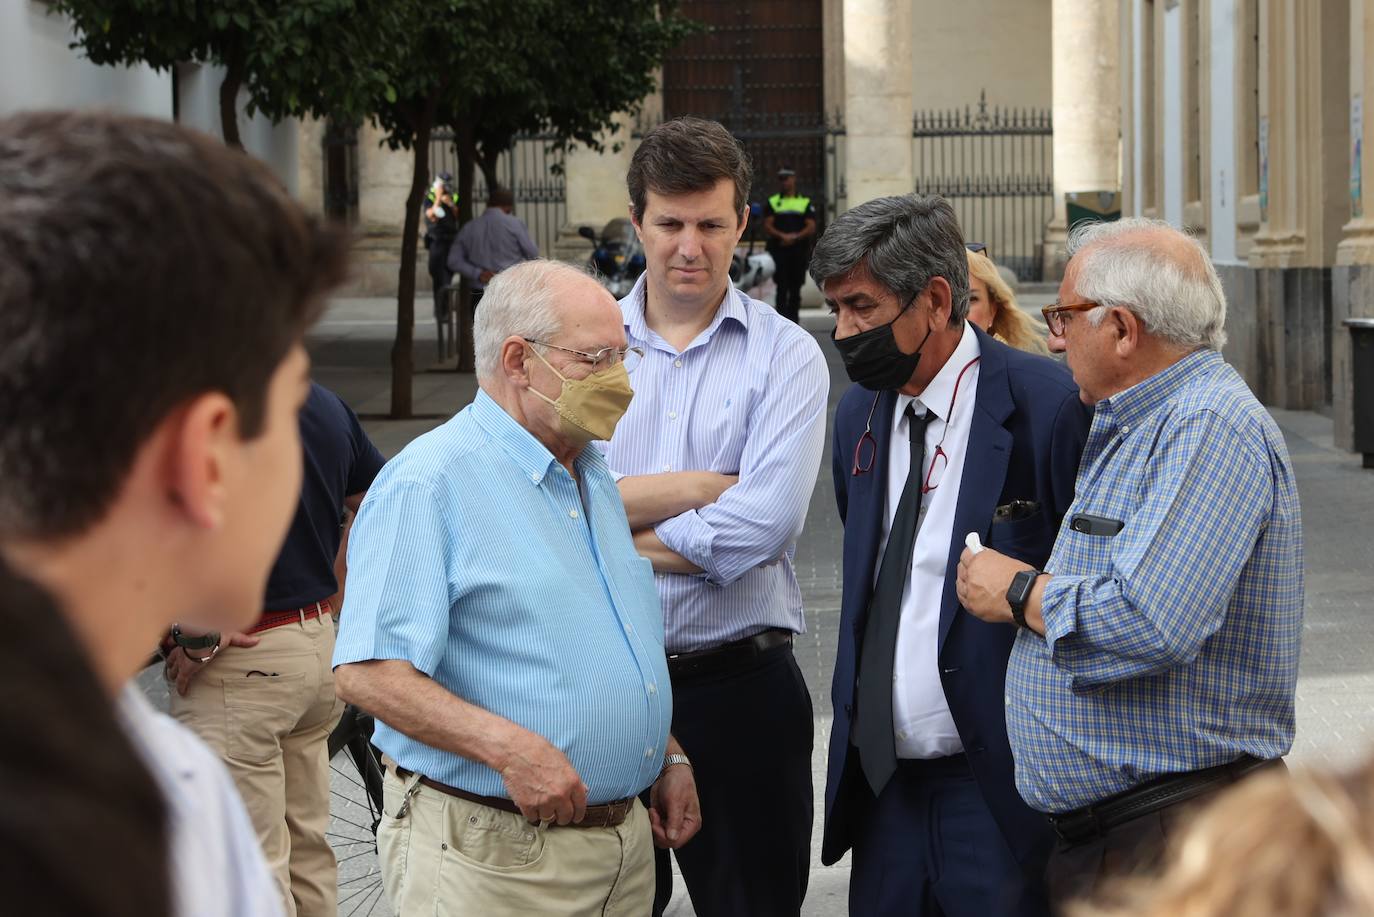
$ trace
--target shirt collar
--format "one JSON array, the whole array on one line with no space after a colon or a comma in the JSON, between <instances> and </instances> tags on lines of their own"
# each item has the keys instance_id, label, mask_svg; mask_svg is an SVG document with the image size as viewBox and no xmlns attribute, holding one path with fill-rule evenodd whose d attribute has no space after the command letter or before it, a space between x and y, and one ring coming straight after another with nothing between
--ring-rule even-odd
<instances>
[{"instance_id":1,"label":"shirt collar","mask_svg":"<svg viewBox=\"0 0 1374 917\"><path fill-rule=\"evenodd\" d=\"M540 484L556 461L549 449L523 427L480 387L470 409L476 423L496 441L510 457L526 478L536 485Z\"/></svg>"},{"instance_id":2,"label":"shirt collar","mask_svg":"<svg viewBox=\"0 0 1374 917\"><path fill-rule=\"evenodd\" d=\"M899 393L896 404L896 416L900 417L907 404L917 402L947 424L951 406L957 385L965 396L971 392L966 376L964 384L959 384L959 376L972 360L980 357L981 351L977 337L970 323L965 320L961 337L954 351L919 397Z\"/></svg>"},{"instance_id":3,"label":"shirt collar","mask_svg":"<svg viewBox=\"0 0 1374 917\"><path fill-rule=\"evenodd\" d=\"M1223 362L1221 354L1214 350L1204 349L1190 354L1169 367L1132 386L1102 401L1097 410L1115 421L1116 426L1135 426L1168 400L1182 387L1195 378L1207 375L1216 370Z\"/></svg>"},{"instance_id":4,"label":"shirt collar","mask_svg":"<svg viewBox=\"0 0 1374 917\"><path fill-rule=\"evenodd\" d=\"M642 342L649 342L651 333L645 318L645 311L648 271L639 277L629 294L620 301L626 330L630 337ZM747 331L752 304L750 298L731 284L710 325L701 333L700 340L709 340L725 319L732 319Z\"/></svg>"}]
</instances>

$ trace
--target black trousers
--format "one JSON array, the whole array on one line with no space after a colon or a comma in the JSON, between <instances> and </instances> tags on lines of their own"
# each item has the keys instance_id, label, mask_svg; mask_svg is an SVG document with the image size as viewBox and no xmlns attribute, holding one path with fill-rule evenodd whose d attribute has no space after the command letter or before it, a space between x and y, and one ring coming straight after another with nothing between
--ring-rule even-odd
<instances>
[{"instance_id":1,"label":"black trousers","mask_svg":"<svg viewBox=\"0 0 1374 917\"><path fill-rule=\"evenodd\" d=\"M772 252L775 263L775 283L777 287L777 310L785 317L795 322L799 322L800 301L800 292L805 280L808 258L807 242L799 242L789 246L779 246Z\"/></svg>"},{"instance_id":2,"label":"black trousers","mask_svg":"<svg viewBox=\"0 0 1374 917\"><path fill-rule=\"evenodd\" d=\"M443 318L446 314L446 289L451 281L453 275L447 266L447 258L453 240L435 236L432 241L428 254L428 271L432 280L434 307L434 315L436 319Z\"/></svg>"},{"instance_id":3,"label":"black trousers","mask_svg":"<svg viewBox=\"0 0 1374 917\"><path fill-rule=\"evenodd\" d=\"M705 917L798 917L808 882L813 811L812 773L813 715L810 694L789 645L764 652L746 670L673 679L673 732L691 758L702 811L702 830L675 854L697 916ZM667 850L657 850L657 890L654 915L661 915L672 894L672 869Z\"/></svg>"}]
</instances>

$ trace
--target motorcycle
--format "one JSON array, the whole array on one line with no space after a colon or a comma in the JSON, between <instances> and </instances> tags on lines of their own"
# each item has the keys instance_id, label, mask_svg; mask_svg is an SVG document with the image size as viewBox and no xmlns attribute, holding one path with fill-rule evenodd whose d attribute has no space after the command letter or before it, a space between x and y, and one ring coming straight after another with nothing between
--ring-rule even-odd
<instances>
[{"instance_id":1,"label":"motorcycle","mask_svg":"<svg viewBox=\"0 0 1374 917\"><path fill-rule=\"evenodd\" d=\"M595 247L588 264L594 268L601 282L616 300L622 298L628 294L645 268L645 259L642 246L630 220L624 216L609 221L598 236L590 226L579 226L578 234L592 242Z\"/></svg>"}]
</instances>

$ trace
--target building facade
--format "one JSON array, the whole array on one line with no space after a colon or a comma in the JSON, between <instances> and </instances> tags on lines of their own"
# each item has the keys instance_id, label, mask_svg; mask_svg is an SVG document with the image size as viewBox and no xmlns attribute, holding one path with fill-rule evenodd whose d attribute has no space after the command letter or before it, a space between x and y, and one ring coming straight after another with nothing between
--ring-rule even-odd
<instances>
[{"instance_id":1,"label":"building facade","mask_svg":"<svg viewBox=\"0 0 1374 917\"><path fill-rule=\"evenodd\" d=\"M1362 182L1369 132L1362 101L1374 91L1374 64L1365 63L1366 46L1374 50L1374 5L1364 0L1121 0L1123 187L1126 212L1165 219L1201 239L1213 256L1229 295L1227 356L1267 405L1331 413L1338 445L1351 448L1351 349L1343 318L1374 315L1374 216Z\"/></svg>"}]
</instances>

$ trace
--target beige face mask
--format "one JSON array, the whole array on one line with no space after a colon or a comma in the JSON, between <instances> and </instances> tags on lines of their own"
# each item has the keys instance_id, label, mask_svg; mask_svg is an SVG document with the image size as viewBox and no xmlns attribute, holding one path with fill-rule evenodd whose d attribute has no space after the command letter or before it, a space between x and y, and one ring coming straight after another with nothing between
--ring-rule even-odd
<instances>
[{"instance_id":1,"label":"beige face mask","mask_svg":"<svg viewBox=\"0 0 1374 917\"><path fill-rule=\"evenodd\" d=\"M634 395L623 361L579 380L570 380L560 373L532 346L531 351L563 382L561 394L555 401L531 386L531 391L552 406L560 417L562 434L575 442L585 443L594 440L609 440L618 422L625 413Z\"/></svg>"}]
</instances>

